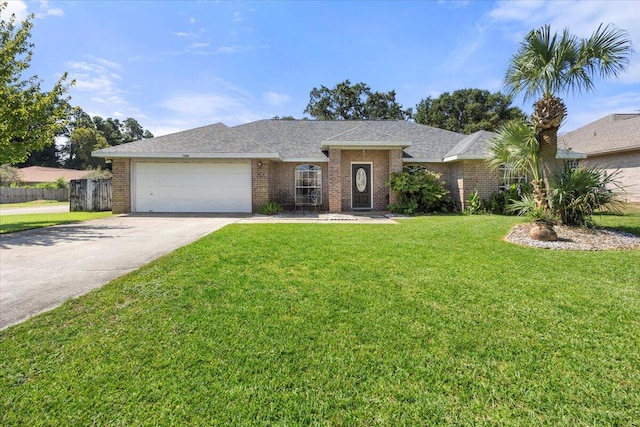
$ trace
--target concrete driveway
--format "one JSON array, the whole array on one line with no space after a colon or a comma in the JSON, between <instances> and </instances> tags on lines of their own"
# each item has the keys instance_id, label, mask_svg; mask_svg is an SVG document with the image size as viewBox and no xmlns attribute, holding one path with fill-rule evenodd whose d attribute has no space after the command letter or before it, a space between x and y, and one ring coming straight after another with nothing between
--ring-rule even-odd
<instances>
[{"instance_id":1,"label":"concrete driveway","mask_svg":"<svg viewBox=\"0 0 640 427\"><path fill-rule=\"evenodd\" d=\"M98 287L159 257L229 224L240 220L244 216L222 215L159 215L122 215L75 224L58 226L9 234L0 236L0 329L22 321L43 311L57 307L69 298L76 297Z\"/></svg>"}]
</instances>

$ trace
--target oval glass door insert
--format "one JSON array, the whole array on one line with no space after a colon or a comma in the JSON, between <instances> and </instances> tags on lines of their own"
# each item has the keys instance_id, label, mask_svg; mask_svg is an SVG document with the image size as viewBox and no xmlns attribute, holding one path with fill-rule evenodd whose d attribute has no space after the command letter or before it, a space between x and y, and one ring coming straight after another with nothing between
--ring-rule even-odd
<instances>
[{"instance_id":1,"label":"oval glass door insert","mask_svg":"<svg viewBox=\"0 0 640 427\"><path fill-rule=\"evenodd\" d=\"M366 190L367 184L367 177L366 172L363 168L359 168L356 173L356 187L359 192L363 192Z\"/></svg>"}]
</instances>

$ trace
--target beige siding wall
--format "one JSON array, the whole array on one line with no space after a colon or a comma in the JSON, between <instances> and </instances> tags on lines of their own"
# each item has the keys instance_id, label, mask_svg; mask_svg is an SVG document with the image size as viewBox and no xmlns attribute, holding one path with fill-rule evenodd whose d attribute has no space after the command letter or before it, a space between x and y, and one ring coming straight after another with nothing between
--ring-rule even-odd
<instances>
[{"instance_id":1,"label":"beige siding wall","mask_svg":"<svg viewBox=\"0 0 640 427\"><path fill-rule=\"evenodd\" d=\"M623 200L630 202L640 202L640 150L636 151L631 151L624 153L620 153L608 155L590 156L587 159L580 161L584 164L595 165L606 170L610 173L619 168L620 170L619 180L624 188Z\"/></svg>"}]
</instances>

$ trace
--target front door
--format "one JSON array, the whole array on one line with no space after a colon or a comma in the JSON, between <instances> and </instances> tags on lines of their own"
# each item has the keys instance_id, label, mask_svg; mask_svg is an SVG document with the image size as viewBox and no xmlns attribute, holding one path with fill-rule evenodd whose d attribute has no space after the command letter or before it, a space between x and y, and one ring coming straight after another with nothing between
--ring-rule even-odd
<instances>
[{"instance_id":1,"label":"front door","mask_svg":"<svg viewBox=\"0 0 640 427\"><path fill-rule=\"evenodd\" d=\"M352 164L352 208L357 209L372 209L372 197L371 174L371 164Z\"/></svg>"}]
</instances>

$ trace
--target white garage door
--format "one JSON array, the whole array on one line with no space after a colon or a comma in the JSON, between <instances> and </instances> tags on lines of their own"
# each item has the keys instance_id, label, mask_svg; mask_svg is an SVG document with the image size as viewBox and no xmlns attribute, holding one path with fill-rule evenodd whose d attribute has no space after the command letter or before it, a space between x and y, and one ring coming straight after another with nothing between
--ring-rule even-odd
<instances>
[{"instance_id":1,"label":"white garage door","mask_svg":"<svg viewBox=\"0 0 640 427\"><path fill-rule=\"evenodd\" d=\"M139 212L251 212L251 166L250 162L236 163L153 163L139 162L134 165L134 211Z\"/></svg>"}]
</instances>

